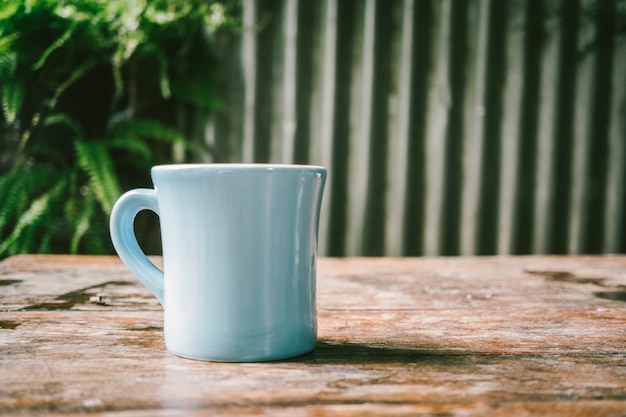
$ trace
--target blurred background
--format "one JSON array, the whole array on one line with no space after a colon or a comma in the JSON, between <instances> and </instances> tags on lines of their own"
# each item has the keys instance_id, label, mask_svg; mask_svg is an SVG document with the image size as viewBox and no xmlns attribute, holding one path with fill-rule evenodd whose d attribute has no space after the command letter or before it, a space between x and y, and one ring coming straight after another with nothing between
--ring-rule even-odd
<instances>
[{"instance_id":1,"label":"blurred background","mask_svg":"<svg viewBox=\"0 0 626 417\"><path fill-rule=\"evenodd\" d=\"M113 253L108 233L108 217L113 203L126 189L152 186L148 170L154 164L175 162L248 162L309 163L330 169L320 225L319 253L328 256L626 253L626 0L346 0L102 1L0 0L0 90L2 101L0 129L0 258L19 253ZM135 224L143 248L150 254L160 253L158 221L154 215L142 213Z\"/></svg>"}]
</instances>

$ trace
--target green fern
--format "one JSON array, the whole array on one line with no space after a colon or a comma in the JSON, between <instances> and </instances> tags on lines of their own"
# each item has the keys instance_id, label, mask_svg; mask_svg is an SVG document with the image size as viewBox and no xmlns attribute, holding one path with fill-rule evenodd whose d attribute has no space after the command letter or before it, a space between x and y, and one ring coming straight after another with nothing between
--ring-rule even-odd
<instances>
[{"instance_id":1,"label":"green fern","mask_svg":"<svg viewBox=\"0 0 626 417\"><path fill-rule=\"evenodd\" d=\"M156 162L153 150L156 143L173 144L177 144L187 150L191 150L191 143L186 137L177 130L169 127L157 121L149 120L140 120L138 121L128 121L118 124L112 129L108 138L108 144L111 150L123 150L135 154L146 161Z\"/></svg>"},{"instance_id":2,"label":"green fern","mask_svg":"<svg viewBox=\"0 0 626 417\"><path fill-rule=\"evenodd\" d=\"M47 116L42 124L47 127L58 125L62 125L67 127L71 130L75 137L83 137L83 131L80 125L76 120L66 113L60 112L58 113L52 113Z\"/></svg>"},{"instance_id":3,"label":"green fern","mask_svg":"<svg viewBox=\"0 0 626 417\"><path fill-rule=\"evenodd\" d=\"M72 71L68 76L59 83L52 96L47 102L48 109L54 109L59 99L64 92L77 81L83 77L97 66L100 62L96 59L89 59L83 63Z\"/></svg>"},{"instance_id":4,"label":"green fern","mask_svg":"<svg viewBox=\"0 0 626 417\"><path fill-rule=\"evenodd\" d=\"M82 140L76 140L74 143L79 166L89 176L89 184L93 191L98 201L106 213L110 213L115 202L121 193L121 189L116 176L113 163L104 144L100 142L89 142Z\"/></svg>"},{"instance_id":5,"label":"green fern","mask_svg":"<svg viewBox=\"0 0 626 417\"><path fill-rule=\"evenodd\" d=\"M153 155L153 150L149 143L143 137L130 135L125 137L113 136L110 141L109 145L111 149L116 149L123 150L135 155L144 160L151 160Z\"/></svg>"},{"instance_id":6,"label":"green fern","mask_svg":"<svg viewBox=\"0 0 626 417\"><path fill-rule=\"evenodd\" d=\"M96 200L90 196L87 196L83 210L75 221L75 229L71 239L69 250L71 254L75 254L79 252L79 248L81 241L88 231L96 215L96 208L95 206Z\"/></svg>"},{"instance_id":7,"label":"green fern","mask_svg":"<svg viewBox=\"0 0 626 417\"><path fill-rule=\"evenodd\" d=\"M0 195L2 195L2 205L0 205L0 236L3 236L3 231L10 222L11 222L13 214L17 212L20 191L12 180L12 176L8 176L0 177Z\"/></svg>"},{"instance_id":8,"label":"green fern","mask_svg":"<svg viewBox=\"0 0 626 417\"><path fill-rule=\"evenodd\" d=\"M41 237L39 245L36 248L36 252L39 253L50 253L50 252L52 248L52 241L53 233L50 232L45 234L45 235ZM30 248L24 252L31 252Z\"/></svg>"},{"instance_id":9,"label":"green fern","mask_svg":"<svg viewBox=\"0 0 626 417\"><path fill-rule=\"evenodd\" d=\"M188 146L188 141L186 137L177 130L169 127L160 122L152 120L138 120L120 123L111 130L110 137L110 145L115 148L122 149L134 149L138 145L133 142L142 141L147 145L149 141L168 143L179 143Z\"/></svg>"},{"instance_id":10,"label":"green fern","mask_svg":"<svg viewBox=\"0 0 626 417\"><path fill-rule=\"evenodd\" d=\"M108 230L108 215L123 189L146 181L149 166L171 161L171 144L181 144L190 156L196 150L182 133L158 120L143 120L155 115L174 112L179 105L201 114L215 104L211 54L208 50L205 21L215 0L191 0L187 2L107 0L62 1L44 0L22 2L0 0L0 122L19 130L22 139L10 152L14 162L9 172L0 172L0 258L14 253L33 252L110 253L111 249L106 234ZM96 89L83 87L96 85Z\"/></svg>"},{"instance_id":11,"label":"green fern","mask_svg":"<svg viewBox=\"0 0 626 417\"><path fill-rule=\"evenodd\" d=\"M59 199L63 191L66 186L65 179L61 178L53 188L34 200L23 214L18 219L16 225L10 235L0 245L0 256L4 254L13 254L22 252L28 249L33 239L34 233L37 229L45 225L46 218L48 213L54 206L55 200Z\"/></svg>"},{"instance_id":12,"label":"green fern","mask_svg":"<svg viewBox=\"0 0 626 417\"><path fill-rule=\"evenodd\" d=\"M2 111L5 119L8 124L13 124L16 119L23 102L24 96L24 83L19 80L12 80L3 84L1 89L2 99Z\"/></svg>"},{"instance_id":13,"label":"green fern","mask_svg":"<svg viewBox=\"0 0 626 417\"><path fill-rule=\"evenodd\" d=\"M19 2L3 1L0 5L0 20L2 19L6 19L10 17L16 13L19 6Z\"/></svg>"},{"instance_id":14,"label":"green fern","mask_svg":"<svg viewBox=\"0 0 626 417\"><path fill-rule=\"evenodd\" d=\"M74 34L78 23L73 23L69 28L69 29L64 32L61 37L54 42L42 53L37 62L33 65L32 69L35 71L41 69L44 65L49 56L54 52L66 44Z\"/></svg>"},{"instance_id":15,"label":"green fern","mask_svg":"<svg viewBox=\"0 0 626 417\"><path fill-rule=\"evenodd\" d=\"M10 173L0 178L0 195L2 195L2 204L0 207L0 236L2 236L6 227L16 222L19 215L27 210L28 206L35 196L43 190L49 189L50 180L58 175L58 173L49 169L43 167L36 171L30 171L24 170Z\"/></svg>"},{"instance_id":16,"label":"green fern","mask_svg":"<svg viewBox=\"0 0 626 417\"><path fill-rule=\"evenodd\" d=\"M2 37L0 34L0 73L5 74L14 72L15 65L17 61L17 53L13 49L14 45L14 41L18 38L17 33L12 35Z\"/></svg>"},{"instance_id":17,"label":"green fern","mask_svg":"<svg viewBox=\"0 0 626 417\"><path fill-rule=\"evenodd\" d=\"M0 79L3 82L0 84L1 102L2 112L5 119L8 124L12 124L15 120L23 102L24 96L24 81L16 76L17 60L17 55L12 51L4 52L0 51Z\"/></svg>"}]
</instances>

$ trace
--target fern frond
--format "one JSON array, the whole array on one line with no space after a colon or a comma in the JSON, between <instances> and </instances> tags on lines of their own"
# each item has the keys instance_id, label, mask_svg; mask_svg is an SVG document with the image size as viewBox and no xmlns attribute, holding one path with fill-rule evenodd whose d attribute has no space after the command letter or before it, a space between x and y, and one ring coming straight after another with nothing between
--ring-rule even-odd
<instances>
[{"instance_id":1,"label":"fern frond","mask_svg":"<svg viewBox=\"0 0 626 417\"><path fill-rule=\"evenodd\" d=\"M4 2L0 3L0 20L7 19L13 15L15 14L15 13L18 9L20 5L20 2L15 2L7 1L9 2Z\"/></svg>"},{"instance_id":2,"label":"fern frond","mask_svg":"<svg viewBox=\"0 0 626 417\"><path fill-rule=\"evenodd\" d=\"M120 137L116 136L111 138L109 142L109 147L112 149L118 149L127 151L135 154L142 158L147 160L152 158L152 150L148 143L143 139L139 137L135 136L128 136Z\"/></svg>"},{"instance_id":3,"label":"fern frond","mask_svg":"<svg viewBox=\"0 0 626 417\"><path fill-rule=\"evenodd\" d=\"M42 189L49 189L51 179L56 178L59 174L51 170L43 168L34 171L28 171L22 170L6 174L0 178L0 194L2 197L0 208L0 236L3 236L3 231L7 226L16 222L20 214L27 210L29 204Z\"/></svg>"},{"instance_id":4,"label":"fern frond","mask_svg":"<svg viewBox=\"0 0 626 417\"><path fill-rule=\"evenodd\" d=\"M126 121L117 125L111 134L115 137L125 138L132 137L140 137L168 143L185 143L189 141L185 136L177 130L167 126L160 122L153 120L137 120L132 122Z\"/></svg>"},{"instance_id":5,"label":"fern frond","mask_svg":"<svg viewBox=\"0 0 626 417\"><path fill-rule=\"evenodd\" d=\"M50 253L51 249L51 245L53 233L52 229L50 229L40 238L40 242L36 250L37 253Z\"/></svg>"},{"instance_id":6,"label":"fern frond","mask_svg":"<svg viewBox=\"0 0 626 417\"><path fill-rule=\"evenodd\" d=\"M119 43L118 47L111 57L111 64L113 73L114 85L116 94L121 94L123 89L122 68L128 61L138 48L144 41L144 34L140 31L135 30L131 31L124 31L123 33L119 34L117 39Z\"/></svg>"},{"instance_id":7,"label":"fern frond","mask_svg":"<svg viewBox=\"0 0 626 417\"><path fill-rule=\"evenodd\" d=\"M15 75L15 67L16 63L11 60L16 58L16 56L11 57L5 57L7 62L3 62L0 71L0 78L3 82L0 86L2 113L7 123L11 124L15 121L23 103L25 90L25 82L16 76Z\"/></svg>"},{"instance_id":8,"label":"fern frond","mask_svg":"<svg viewBox=\"0 0 626 417\"><path fill-rule=\"evenodd\" d=\"M173 96L183 101L192 103L200 108L209 109L223 109L226 105L215 94L207 93L214 90L213 85L214 81L209 79L205 80L199 80L192 82L185 80L175 79L171 82L172 86Z\"/></svg>"},{"instance_id":9,"label":"fern frond","mask_svg":"<svg viewBox=\"0 0 626 417\"><path fill-rule=\"evenodd\" d=\"M9 249L10 251L10 255L14 255L32 252L30 248L35 245L35 228L33 225L29 225L16 236L16 238ZM43 219L43 215L42 217L39 219Z\"/></svg>"},{"instance_id":10,"label":"fern frond","mask_svg":"<svg viewBox=\"0 0 626 417\"><path fill-rule=\"evenodd\" d=\"M12 220L12 215L18 206L19 197L18 196L18 190L14 187L13 176L11 175L7 175L0 177L0 194L2 198L0 206L0 240L3 235L3 230Z\"/></svg>"},{"instance_id":11,"label":"fern frond","mask_svg":"<svg viewBox=\"0 0 626 417\"><path fill-rule=\"evenodd\" d=\"M49 115L44 119L43 124L46 127L58 124L63 125L69 128L74 133L76 137L82 137L83 135L82 127L80 125L77 121L66 113L54 113Z\"/></svg>"},{"instance_id":12,"label":"fern frond","mask_svg":"<svg viewBox=\"0 0 626 417\"><path fill-rule=\"evenodd\" d=\"M80 140L75 140L75 148L80 168L88 175L90 186L93 190L97 199L105 213L110 213L115 202L121 193L121 189L116 176L113 163L103 143L99 142L88 142Z\"/></svg>"},{"instance_id":13,"label":"fern frond","mask_svg":"<svg viewBox=\"0 0 626 417\"><path fill-rule=\"evenodd\" d=\"M51 190L49 204L47 210L23 231L16 246L19 253L48 253L50 250L50 243L53 237L59 234L59 221L60 217L59 208L62 207L62 201L66 200L67 180L67 175L62 175Z\"/></svg>"},{"instance_id":14,"label":"fern frond","mask_svg":"<svg viewBox=\"0 0 626 417\"><path fill-rule=\"evenodd\" d=\"M110 252L111 248L107 246L109 240L102 237L108 236L107 227L89 231L97 237L86 237L84 241L84 250L88 253L98 254ZM92 225L90 229L93 229L93 225Z\"/></svg>"},{"instance_id":15,"label":"fern frond","mask_svg":"<svg viewBox=\"0 0 626 417\"><path fill-rule=\"evenodd\" d=\"M63 210L64 216L69 225L72 223L78 214L80 210L80 203L81 199L79 198L78 181L79 176L77 171L79 170L76 167L68 172L68 189L67 193L69 197L63 204Z\"/></svg>"},{"instance_id":16,"label":"fern frond","mask_svg":"<svg viewBox=\"0 0 626 417\"><path fill-rule=\"evenodd\" d=\"M60 180L53 188L33 201L29 208L20 216L15 227L9 236L0 245L0 256L7 254L14 254L28 250L28 242L32 240L32 236L34 236L34 230L41 224L47 213L53 206L53 201L61 195L66 184L64 180Z\"/></svg>"},{"instance_id":17,"label":"fern frond","mask_svg":"<svg viewBox=\"0 0 626 417\"><path fill-rule=\"evenodd\" d=\"M143 158L143 160L149 160L154 161L153 143L158 142L170 144L178 144L186 150L190 149L191 145L188 139L177 130L169 127L159 122L151 120L141 120L139 121L124 121L117 124L111 129L108 138L109 147L112 149L117 149L131 152Z\"/></svg>"},{"instance_id":18,"label":"fern frond","mask_svg":"<svg viewBox=\"0 0 626 417\"><path fill-rule=\"evenodd\" d=\"M159 81L159 85L162 97L165 99L169 99L171 96L171 91L169 78L168 73L168 61L162 53L157 54L160 65Z\"/></svg>"},{"instance_id":19,"label":"fern frond","mask_svg":"<svg viewBox=\"0 0 626 417\"><path fill-rule=\"evenodd\" d=\"M77 25L73 24L54 42L49 46L44 51L36 63L32 66L33 72L41 68L45 65L46 61L51 54L66 44L68 40L70 40L75 31Z\"/></svg>"},{"instance_id":20,"label":"fern frond","mask_svg":"<svg viewBox=\"0 0 626 417\"><path fill-rule=\"evenodd\" d=\"M5 119L8 124L13 124L22 105L24 96L24 84L15 80L14 81L3 84L1 89L2 97L2 111Z\"/></svg>"},{"instance_id":21,"label":"fern frond","mask_svg":"<svg viewBox=\"0 0 626 417\"><path fill-rule=\"evenodd\" d=\"M18 33L13 34L0 37L0 57L5 57L16 54L13 48L13 43L18 37Z\"/></svg>"},{"instance_id":22,"label":"fern frond","mask_svg":"<svg viewBox=\"0 0 626 417\"><path fill-rule=\"evenodd\" d=\"M79 217L70 245L70 254L78 254L79 247L81 240L84 236L88 230L91 219L90 213L85 213L80 219Z\"/></svg>"},{"instance_id":23,"label":"fern frond","mask_svg":"<svg viewBox=\"0 0 626 417\"><path fill-rule=\"evenodd\" d=\"M88 195L85 200L85 204L83 209L79 216L75 221L76 225L72 237L70 244L70 254L77 254L79 250L80 242L89 229L94 217L96 213L95 206L96 201Z\"/></svg>"},{"instance_id":24,"label":"fern frond","mask_svg":"<svg viewBox=\"0 0 626 417\"><path fill-rule=\"evenodd\" d=\"M99 62L97 59L87 59L83 64L74 69L64 81L58 85L54 92L53 96L49 100L47 104L49 109L53 109L58 101L60 97L71 85L97 66Z\"/></svg>"}]
</instances>

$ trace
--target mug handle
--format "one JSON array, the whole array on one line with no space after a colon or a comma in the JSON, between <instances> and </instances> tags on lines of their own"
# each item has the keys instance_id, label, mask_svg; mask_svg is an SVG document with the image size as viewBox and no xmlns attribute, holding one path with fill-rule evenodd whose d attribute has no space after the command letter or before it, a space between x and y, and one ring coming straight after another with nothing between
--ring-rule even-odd
<instances>
[{"instance_id":1,"label":"mug handle","mask_svg":"<svg viewBox=\"0 0 626 417\"><path fill-rule=\"evenodd\" d=\"M122 261L128 268L156 297L160 303L164 306L164 273L149 260L138 244L134 231L134 219L141 210L150 210L159 215L158 205L156 195L156 190L150 189L136 189L127 192L118 199L113 208L110 219L110 232L113 245Z\"/></svg>"}]
</instances>

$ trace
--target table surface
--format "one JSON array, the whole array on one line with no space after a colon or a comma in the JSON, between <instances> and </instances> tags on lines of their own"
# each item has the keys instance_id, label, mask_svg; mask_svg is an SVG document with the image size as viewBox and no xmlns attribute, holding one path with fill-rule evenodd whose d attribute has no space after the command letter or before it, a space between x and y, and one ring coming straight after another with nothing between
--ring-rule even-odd
<instances>
[{"instance_id":1,"label":"table surface","mask_svg":"<svg viewBox=\"0 0 626 417\"><path fill-rule=\"evenodd\" d=\"M626 256L551 256L440 258L323 258L318 260L318 343L314 352L285 361L245 364L201 362L174 357L165 350L162 334L162 307L115 257L55 256L29 255L10 258L0 262L0 415L111 415L116 416L229 415L308 416L426 415L449 416L498 415L626 416Z\"/></svg>"}]
</instances>

